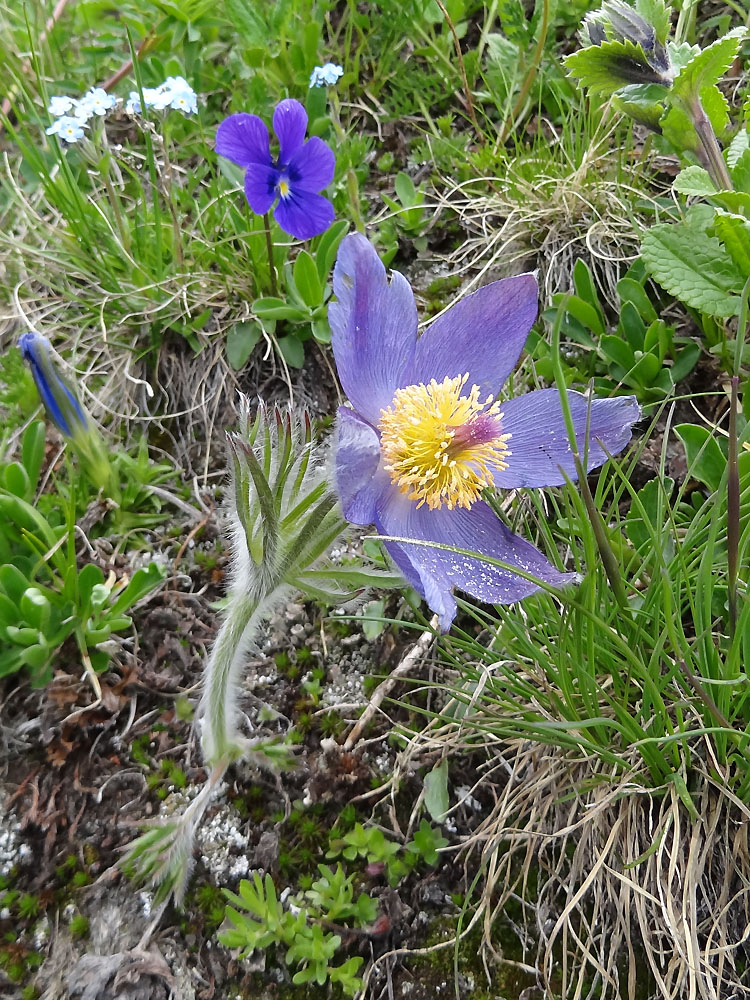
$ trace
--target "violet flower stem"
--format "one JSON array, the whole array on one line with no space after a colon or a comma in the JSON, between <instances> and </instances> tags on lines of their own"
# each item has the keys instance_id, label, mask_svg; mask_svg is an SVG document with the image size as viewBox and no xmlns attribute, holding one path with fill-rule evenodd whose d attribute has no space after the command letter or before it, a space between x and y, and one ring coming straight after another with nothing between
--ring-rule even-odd
<instances>
[{"instance_id":1,"label":"violet flower stem","mask_svg":"<svg viewBox=\"0 0 750 1000\"><path fill-rule=\"evenodd\" d=\"M733 190L733 184L730 176L714 131L698 96L689 105L690 116L702 145L706 158L707 168L718 190Z\"/></svg>"},{"instance_id":2,"label":"violet flower stem","mask_svg":"<svg viewBox=\"0 0 750 1000\"><path fill-rule=\"evenodd\" d=\"M265 213L263 217L269 268L269 273L270 289L272 297L278 297L278 292L277 275L273 255L274 247L271 235L270 218L268 213Z\"/></svg>"},{"instance_id":3,"label":"violet flower stem","mask_svg":"<svg viewBox=\"0 0 750 1000\"><path fill-rule=\"evenodd\" d=\"M730 640L733 641L736 633L737 619L737 584L739 563L740 525L740 485L738 459L738 441L737 418L739 377L736 373L731 379L729 433L727 519L728 577L728 597Z\"/></svg>"}]
</instances>

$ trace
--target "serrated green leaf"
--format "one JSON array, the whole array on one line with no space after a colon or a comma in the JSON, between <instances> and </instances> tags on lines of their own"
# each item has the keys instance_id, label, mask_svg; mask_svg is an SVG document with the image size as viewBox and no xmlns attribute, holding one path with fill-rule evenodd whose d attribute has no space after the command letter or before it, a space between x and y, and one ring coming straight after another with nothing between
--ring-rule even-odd
<instances>
[{"instance_id":1,"label":"serrated green leaf","mask_svg":"<svg viewBox=\"0 0 750 1000\"><path fill-rule=\"evenodd\" d=\"M499 0L497 11L502 29L505 37L520 46L526 46L530 40L531 32L521 0Z\"/></svg>"},{"instance_id":2,"label":"serrated green leaf","mask_svg":"<svg viewBox=\"0 0 750 1000\"><path fill-rule=\"evenodd\" d=\"M598 45L592 45L570 55L564 59L565 66L569 73L578 79L593 94L608 96L629 85L636 84L659 84L665 81L662 75L650 65L642 47L627 40L622 41L610 40Z\"/></svg>"},{"instance_id":3,"label":"serrated green leaf","mask_svg":"<svg viewBox=\"0 0 750 1000\"><path fill-rule=\"evenodd\" d=\"M738 191L750 194L750 149L748 149L738 157L731 169L731 176L734 186Z\"/></svg>"},{"instance_id":4,"label":"serrated green leaf","mask_svg":"<svg viewBox=\"0 0 750 1000\"><path fill-rule=\"evenodd\" d=\"M738 313L740 302L739 291L743 284L742 276L732 259L717 239L683 223L674 225L660 224L653 227L644 234L641 249L642 257L650 273L666 291L682 300L685 304L714 316L732 316Z\"/></svg>"},{"instance_id":5,"label":"serrated green leaf","mask_svg":"<svg viewBox=\"0 0 750 1000\"><path fill-rule=\"evenodd\" d=\"M696 100L707 87L714 87L724 75L736 57L741 42L746 33L745 28L737 28L694 55L680 70L674 79L671 92L689 102Z\"/></svg>"},{"instance_id":6,"label":"serrated green leaf","mask_svg":"<svg viewBox=\"0 0 750 1000\"><path fill-rule=\"evenodd\" d=\"M750 149L750 135L746 128L741 127L730 143L725 153L725 157L730 171L736 164L738 160L746 150Z\"/></svg>"},{"instance_id":7,"label":"serrated green leaf","mask_svg":"<svg viewBox=\"0 0 750 1000\"><path fill-rule=\"evenodd\" d=\"M745 280L750 276L750 221L743 216L734 215L718 212L714 220L714 230L718 238L722 242L737 268Z\"/></svg>"},{"instance_id":8,"label":"serrated green leaf","mask_svg":"<svg viewBox=\"0 0 750 1000\"><path fill-rule=\"evenodd\" d=\"M675 179L673 185L675 191L686 196L706 197L716 193L716 188L707 170L697 165L692 165L682 169Z\"/></svg>"}]
</instances>

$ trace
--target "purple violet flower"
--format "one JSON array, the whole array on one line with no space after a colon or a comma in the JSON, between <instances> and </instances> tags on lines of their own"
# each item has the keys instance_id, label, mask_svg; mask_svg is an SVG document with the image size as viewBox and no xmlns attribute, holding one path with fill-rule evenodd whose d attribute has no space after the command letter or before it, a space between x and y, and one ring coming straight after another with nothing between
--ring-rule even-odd
<instances>
[{"instance_id":1,"label":"purple violet flower","mask_svg":"<svg viewBox=\"0 0 750 1000\"><path fill-rule=\"evenodd\" d=\"M279 152L276 160L271 156L268 129L258 116L246 113L232 114L218 126L215 151L245 169L245 194L252 210L259 215L265 215L279 198L273 214L283 230L297 239L305 240L324 232L333 222L334 210L330 201L318 193L330 184L334 176L335 158L329 146L317 136L305 141L308 117L304 107L297 100L287 99L279 103L273 112L273 128L279 143Z\"/></svg>"},{"instance_id":2,"label":"purple violet flower","mask_svg":"<svg viewBox=\"0 0 750 1000\"><path fill-rule=\"evenodd\" d=\"M556 588L574 580L574 574L559 572L532 544L511 533L482 497L482 491L559 485L577 475L557 389L536 390L501 403L495 397L516 364L537 313L537 281L532 273L490 283L452 306L417 338L417 314L412 290L402 275L393 271L390 283L374 248L361 234L352 234L341 242L333 278L336 301L329 308L332 343L340 380L352 406L338 409L334 472L345 518L359 525L375 524L379 534L455 546L506 562ZM456 615L454 587L488 603L510 604L541 589L517 574L474 558L425 545L385 542L386 548L405 578L426 600L446 631ZM580 453L583 457L588 420L588 470L595 468L626 446L640 411L633 396L591 400L571 390L568 397Z\"/></svg>"}]
</instances>

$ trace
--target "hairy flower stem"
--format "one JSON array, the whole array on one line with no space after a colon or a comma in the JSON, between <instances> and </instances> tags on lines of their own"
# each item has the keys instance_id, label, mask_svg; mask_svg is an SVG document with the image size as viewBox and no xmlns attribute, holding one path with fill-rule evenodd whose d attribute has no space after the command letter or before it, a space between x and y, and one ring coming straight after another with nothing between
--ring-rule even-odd
<instances>
[{"instance_id":1,"label":"hairy flower stem","mask_svg":"<svg viewBox=\"0 0 750 1000\"><path fill-rule=\"evenodd\" d=\"M269 214L265 213L263 217L269 269L269 284L272 297L278 297L277 274L273 254L274 248L271 234L270 219Z\"/></svg>"},{"instance_id":2,"label":"hairy flower stem","mask_svg":"<svg viewBox=\"0 0 750 1000\"><path fill-rule=\"evenodd\" d=\"M203 725L201 744L206 762L213 767L227 766L243 754L248 741L237 732L237 685L245 654L251 644L268 601L260 602L240 589L230 596L225 618L221 626L204 672L204 691L199 710Z\"/></svg>"},{"instance_id":3,"label":"hairy flower stem","mask_svg":"<svg viewBox=\"0 0 750 1000\"><path fill-rule=\"evenodd\" d=\"M698 136L702 144L705 157L706 167L718 190L733 190L733 184L712 126L698 97L689 104L689 113Z\"/></svg>"}]
</instances>

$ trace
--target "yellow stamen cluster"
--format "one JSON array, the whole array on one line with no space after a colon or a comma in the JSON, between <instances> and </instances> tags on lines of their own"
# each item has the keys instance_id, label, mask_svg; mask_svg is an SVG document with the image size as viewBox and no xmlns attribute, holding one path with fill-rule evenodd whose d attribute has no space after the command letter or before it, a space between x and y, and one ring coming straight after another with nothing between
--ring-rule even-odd
<instances>
[{"instance_id":1,"label":"yellow stamen cluster","mask_svg":"<svg viewBox=\"0 0 750 1000\"><path fill-rule=\"evenodd\" d=\"M290 187L288 181L284 179L279 181L278 186L279 193L282 198L287 197L290 191Z\"/></svg>"},{"instance_id":2,"label":"yellow stamen cluster","mask_svg":"<svg viewBox=\"0 0 750 1000\"><path fill-rule=\"evenodd\" d=\"M416 384L397 390L391 406L383 411L379 425L385 468L391 475L392 482L420 506L426 502L430 509L459 507L470 508L484 489L495 485L489 464L500 470L508 467L505 460L511 453L507 446L511 434L502 434L500 404L489 397L483 402L479 398L480 388L474 384L467 395L461 395L469 374L426 384Z\"/></svg>"}]
</instances>

